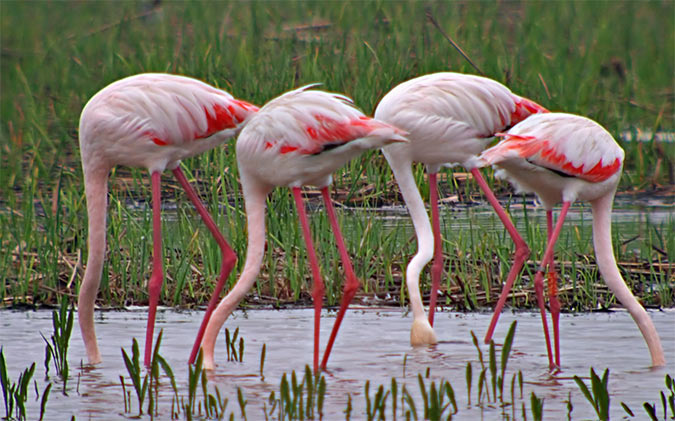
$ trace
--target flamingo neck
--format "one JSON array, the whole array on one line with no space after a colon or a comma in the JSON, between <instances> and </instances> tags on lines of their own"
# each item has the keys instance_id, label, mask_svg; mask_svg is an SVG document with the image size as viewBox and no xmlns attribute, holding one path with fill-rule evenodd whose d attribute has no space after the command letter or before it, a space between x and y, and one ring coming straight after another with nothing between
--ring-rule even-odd
<instances>
[{"instance_id":1,"label":"flamingo neck","mask_svg":"<svg viewBox=\"0 0 675 421\"><path fill-rule=\"evenodd\" d=\"M269 190L262 188L254 183L249 182L248 178L242 173L241 179L247 217L248 245L245 263L239 278L235 285L221 301L212 314L203 336L202 343L202 349L204 356L203 364L204 368L211 369L215 366L214 360L215 344L219 331L229 316L252 287L261 268L265 247L265 211L267 194Z\"/></svg>"},{"instance_id":2,"label":"flamingo neck","mask_svg":"<svg viewBox=\"0 0 675 421\"><path fill-rule=\"evenodd\" d=\"M78 321L85 346L89 363L94 364L101 361L101 356L97 344L94 323L94 306L101 278L106 246L106 230L108 179L108 169L92 169L84 167L84 172L88 219L88 253L86 269L79 291L78 300Z\"/></svg>"},{"instance_id":3,"label":"flamingo neck","mask_svg":"<svg viewBox=\"0 0 675 421\"><path fill-rule=\"evenodd\" d=\"M254 186L252 188L242 175L242 182L247 220L248 241L246 259L241 274L235 285L218 307L224 307L226 319L229 315L252 287L261 269L265 246L265 221L266 199L268 192Z\"/></svg>"},{"instance_id":4,"label":"flamingo neck","mask_svg":"<svg viewBox=\"0 0 675 421\"><path fill-rule=\"evenodd\" d=\"M406 282L410 299L410 304L414 319L422 319L426 317L420 292L419 281L421 272L427 263L432 259L434 250L434 242L432 229L425 206L414 179L410 162L396 164L390 161L390 165L412 220L418 243L418 251L408 264L406 271Z\"/></svg>"},{"instance_id":5,"label":"flamingo neck","mask_svg":"<svg viewBox=\"0 0 675 421\"><path fill-rule=\"evenodd\" d=\"M665 365L665 359L659 336L650 317L631 292L621 275L616 262L612 246L611 231L611 215L614 191L604 196L591 202L593 215L593 240L598 267L607 285L621 303L629 312L639 328L648 346L654 366Z\"/></svg>"}]
</instances>

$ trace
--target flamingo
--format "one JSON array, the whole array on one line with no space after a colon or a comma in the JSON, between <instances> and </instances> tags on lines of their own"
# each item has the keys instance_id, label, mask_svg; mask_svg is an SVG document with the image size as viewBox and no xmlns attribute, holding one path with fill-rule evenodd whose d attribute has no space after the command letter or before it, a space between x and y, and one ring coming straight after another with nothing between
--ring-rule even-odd
<instances>
[{"instance_id":1,"label":"flamingo","mask_svg":"<svg viewBox=\"0 0 675 421\"><path fill-rule=\"evenodd\" d=\"M107 183L110 170L116 165L146 168L151 175L153 219L153 270L148 284L149 296L149 313L146 335L144 363L150 365L156 309L164 277L162 264L160 190L161 173L169 168L185 191L218 244L222 254L221 273L213 296L206 311L190 361L194 360L201 337L221 291L237 259L236 255L224 238L179 166L181 160L199 154L216 147L239 132L249 117L258 110L256 106L234 98L230 94L195 79L176 75L147 73L131 76L112 83L93 96L85 106L80 117L79 137L87 203L88 221L88 260L78 299L78 319L89 363L94 364L102 362L94 327L94 305L100 282L106 245Z\"/></svg>"},{"instance_id":2,"label":"flamingo","mask_svg":"<svg viewBox=\"0 0 675 421\"><path fill-rule=\"evenodd\" d=\"M252 286L260 270L264 253L266 196L276 187L289 187L292 191L303 234L313 278L314 324L314 370L318 370L320 315L324 293L324 287L302 197L301 186L312 185L319 187L340 255L346 278L340 308L323 357L321 366L324 370L338 330L347 308L359 285L346 249L331 200L329 190L332 179L331 173L367 149L378 148L393 142L405 142L405 133L387 124L368 117L356 108L347 96L310 89L311 85L285 93L263 106L242 131L235 145L247 217L248 245L245 263L237 283L219 304L208 323L202 344L204 369L213 369L215 344L218 333L225 321Z\"/></svg>"},{"instance_id":3,"label":"flamingo","mask_svg":"<svg viewBox=\"0 0 675 421\"><path fill-rule=\"evenodd\" d=\"M528 247L495 197L476 166L476 156L487 147L496 132L504 130L534 113L548 112L545 108L528 99L515 95L505 86L491 79L473 75L448 72L441 72L418 77L399 84L383 97L374 114L375 118L392 124L408 132L409 143L395 144L383 148L383 152L392 170L412 219L418 242L418 252L410 261L406 270L406 279L413 316L410 339L412 345L434 344L438 340L433 328L436 299L443 267L442 249L438 208L437 173L442 166L462 165L469 170L500 218L516 245L513 265L507 277L507 285L512 284L529 254ZM411 169L413 162L420 162L426 165L429 178L433 231ZM419 279L422 269L434 257L431 269L432 288L427 321L419 289ZM500 312L506 298L503 294L496 307L496 315Z\"/></svg>"},{"instance_id":4,"label":"flamingo","mask_svg":"<svg viewBox=\"0 0 675 421\"><path fill-rule=\"evenodd\" d=\"M599 270L611 291L629 312L638 326L647 344L653 365L660 366L666 364L659 336L650 317L633 295L620 274L613 252L611 236L611 214L613 200L622 171L624 156L624 151L604 128L594 121L584 117L563 113L551 113L532 116L516 125L506 132L496 134L503 138L499 143L483 152L479 158L479 165L495 165L498 169L495 175L508 179L518 190L536 193L547 211L547 222L549 229L548 243L534 281L538 304L540 308L550 368L560 368L559 332L558 327L560 306L556 298L555 276L548 279L555 347L555 365L552 358L551 348L543 298L543 274L548 265L549 274L553 272L554 248L570 205L578 200L590 202L593 216L593 243ZM562 201L562 210L552 230L552 208ZM505 287L504 294L509 292Z\"/></svg>"}]
</instances>

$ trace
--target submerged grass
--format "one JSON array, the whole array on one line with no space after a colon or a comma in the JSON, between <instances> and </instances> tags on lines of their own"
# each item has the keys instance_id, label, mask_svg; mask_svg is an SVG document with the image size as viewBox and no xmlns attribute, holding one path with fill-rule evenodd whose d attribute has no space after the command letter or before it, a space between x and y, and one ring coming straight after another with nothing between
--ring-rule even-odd
<instances>
[{"instance_id":1,"label":"submerged grass","mask_svg":"<svg viewBox=\"0 0 675 421\"><path fill-rule=\"evenodd\" d=\"M381 97L396 83L421 74L444 70L476 72L429 21L429 14L485 74L551 109L588 115L602 123L618 140L622 132L673 131L673 2L656 2L505 3L331 2L171 3L127 2L63 2L34 4L9 0L1 2L0 195L0 295L5 303L56 303L59 295L76 296L86 254L86 211L77 143L78 116L87 99L108 83L131 74L148 71L175 72L200 78L259 105L288 89L315 81L352 97L365 112L370 114ZM371 208L401 203L390 171L380 152L370 152L349 163L335 175L336 201L361 210L340 215L364 294L397 303L407 302L401 275L416 246L407 219L382 219ZM98 301L106 307L146 303L150 261L151 221L147 173L136 169L116 168L110 178L108 249ZM220 267L220 253L173 179L165 177L163 187L165 255L167 281L161 297L162 304L182 306L206 303ZM502 229L484 230L484 222L469 216L472 227L458 228L445 224L446 279L443 305L472 309L493 303L509 263L512 245ZM281 304L309 301L310 286L304 248L289 193L281 188L269 198L268 251L255 292L261 302ZM673 263L675 250L673 218L665 222L636 221L638 233L614 232L616 251L630 286L648 305L673 305ZM182 164L239 256L239 270L246 250L245 218L232 142ZM581 309L612 305L613 299L599 280L593 260L587 212L579 227L569 227L560 239L563 304ZM652 137L648 142L621 142L627 154L621 189L628 192L673 185L675 145ZM322 258L329 305L341 295L342 272L325 215L313 214L312 229ZM481 199L474 182L462 172L447 170L440 182L444 198L456 193L461 204ZM526 214L525 236L538 260L546 237L543 224ZM511 304L529 306L533 302L529 282L535 266L534 260L525 270ZM422 166L414 171L420 185L425 178ZM509 188L497 181L490 181L501 191ZM312 205L316 194L307 190Z\"/></svg>"}]
</instances>

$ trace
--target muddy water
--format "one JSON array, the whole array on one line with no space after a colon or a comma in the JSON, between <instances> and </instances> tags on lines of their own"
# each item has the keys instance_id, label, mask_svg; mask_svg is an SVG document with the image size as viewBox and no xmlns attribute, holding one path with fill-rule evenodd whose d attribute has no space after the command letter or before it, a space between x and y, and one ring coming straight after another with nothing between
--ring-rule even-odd
<instances>
[{"instance_id":1,"label":"muddy water","mask_svg":"<svg viewBox=\"0 0 675 421\"><path fill-rule=\"evenodd\" d=\"M529 409L529 396L532 391L544 399L545 420L567 419L566 401L570 392L573 405L572 420L594 419L594 413L571 378L574 374L586 377L591 366L600 372L609 367L613 419L621 419L624 414L619 402L627 403L640 418L644 419L643 401L658 402L666 373L675 374L675 311L650 312L663 341L669 366L656 369L649 369L649 354L630 316L623 311L561 316L563 372L554 378L547 375L547 362L539 318L534 312L504 313L495 335L498 342L502 340L511 321L518 321L512 356L508 364L506 394L510 395L510 380L513 373L522 370L526 381L524 401ZM431 379L448 379L454 387L460 407L458 419L502 419L502 409L497 406L468 407L465 376L466 362L472 362L474 369L472 400L475 404L478 357L469 333L473 329L480 338L488 325L490 315L483 313L462 314L449 312L437 313L436 328L441 343L433 347L411 348L408 339L411 317L398 310L368 308L351 311L345 320L329 363L324 420L344 419L348 393L352 398L352 419L365 419L364 383L370 379L372 395L376 386L383 384L388 388L392 377L405 384L419 407L422 403L416 377L430 367ZM272 390L278 392L282 374L294 370L300 374L312 360L312 310L255 310L236 313L225 325L232 331L238 326L245 341L244 363L226 362L224 334L218 341L217 368L210 376L211 386L217 386L230 401L228 411L240 417L235 388L240 386L247 400L248 420L265 419L262 407ZM133 311L97 313L97 330L104 362L94 368L82 368L80 362L85 356L78 329L74 328L69 355L71 374L66 397L54 386L47 407L47 419L88 419L105 420L125 418L119 375L127 375L119 347L130 349L131 337L144 338L146 310ZM51 311L28 312L0 311L0 339L13 380L17 378L18 372L35 361L39 388L44 388L44 343L39 334L51 335ZM202 313L165 310L158 315L157 327L165 329L161 353L170 363L178 378L180 393L187 396L187 359ZM160 393L160 419L170 419L171 393L167 385ZM331 311L322 317L322 345L326 341L335 316ZM259 377L261 348L264 343L267 349L263 380ZM39 403L29 401L29 419L36 418ZM516 419L523 419L518 391Z\"/></svg>"}]
</instances>

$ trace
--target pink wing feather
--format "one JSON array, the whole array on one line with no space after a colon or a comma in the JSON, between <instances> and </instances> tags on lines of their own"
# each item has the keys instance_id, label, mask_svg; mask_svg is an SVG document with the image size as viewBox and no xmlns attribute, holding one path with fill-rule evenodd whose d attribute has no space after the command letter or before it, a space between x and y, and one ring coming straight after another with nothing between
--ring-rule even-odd
<instances>
[{"instance_id":1,"label":"pink wing feather","mask_svg":"<svg viewBox=\"0 0 675 421\"><path fill-rule=\"evenodd\" d=\"M372 132L376 130L385 128L392 129L392 127L364 115L354 119L339 121L321 114L313 115L314 120L314 124L308 124L305 129L306 133L310 140L305 148L281 143L279 151L283 154L295 151L302 154L317 154L333 147L342 145L354 140L366 137ZM270 148L274 145L268 141L266 147ZM405 134L401 130L395 129L400 135Z\"/></svg>"},{"instance_id":2,"label":"pink wing feather","mask_svg":"<svg viewBox=\"0 0 675 421\"><path fill-rule=\"evenodd\" d=\"M425 75L409 80L398 85L383 97L375 112L376 118L393 123L411 133L411 139L417 139L426 143L431 138L453 140L472 137L485 138L493 136L495 132L504 130L514 125L532 114L548 112L545 108L531 100L515 95L505 86L494 80L474 75L449 72L443 72Z\"/></svg>"},{"instance_id":3,"label":"pink wing feather","mask_svg":"<svg viewBox=\"0 0 675 421\"><path fill-rule=\"evenodd\" d=\"M512 126L520 122L531 115L542 113L547 113L549 112L546 108L535 102L527 98L515 96L515 109L511 115L510 120L510 125Z\"/></svg>"},{"instance_id":4,"label":"pink wing feather","mask_svg":"<svg viewBox=\"0 0 675 421\"><path fill-rule=\"evenodd\" d=\"M481 154L481 159L488 164L497 164L502 161L515 158L525 159L533 164L592 182L604 181L621 169L624 156L623 151L608 132L596 123L584 117L560 113L550 113L531 116L505 133L497 133L504 139Z\"/></svg>"},{"instance_id":5,"label":"pink wing feather","mask_svg":"<svg viewBox=\"0 0 675 421\"><path fill-rule=\"evenodd\" d=\"M84 110L91 109L99 116L96 123L103 132L114 133L149 140L160 146L181 144L208 137L223 130L238 129L249 116L257 111L257 107L244 101L233 98L230 94L195 79L176 75L151 73L132 76L115 82L102 90L90 100Z\"/></svg>"},{"instance_id":6,"label":"pink wing feather","mask_svg":"<svg viewBox=\"0 0 675 421\"><path fill-rule=\"evenodd\" d=\"M263 110L267 112L257 118L268 118L270 123L263 125L266 129L264 136L264 150L275 149L281 154L295 153L313 155L371 135L386 136L401 140L405 132L388 124L366 116L354 106L350 99L342 95L310 90L304 87L285 94L266 105Z\"/></svg>"}]
</instances>

